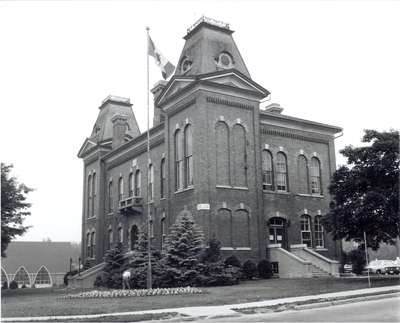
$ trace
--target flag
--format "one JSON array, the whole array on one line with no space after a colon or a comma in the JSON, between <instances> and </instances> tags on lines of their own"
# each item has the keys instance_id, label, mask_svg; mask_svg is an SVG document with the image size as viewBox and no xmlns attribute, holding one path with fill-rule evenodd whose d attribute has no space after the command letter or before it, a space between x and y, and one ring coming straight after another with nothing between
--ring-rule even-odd
<instances>
[{"instance_id":1,"label":"flag","mask_svg":"<svg viewBox=\"0 0 400 323\"><path fill-rule=\"evenodd\" d=\"M162 75L164 79L166 79L172 74L175 69L175 66L167 60L155 46L149 35L148 37L148 55L154 57L156 65L161 69Z\"/></svg>"}]
</instances>

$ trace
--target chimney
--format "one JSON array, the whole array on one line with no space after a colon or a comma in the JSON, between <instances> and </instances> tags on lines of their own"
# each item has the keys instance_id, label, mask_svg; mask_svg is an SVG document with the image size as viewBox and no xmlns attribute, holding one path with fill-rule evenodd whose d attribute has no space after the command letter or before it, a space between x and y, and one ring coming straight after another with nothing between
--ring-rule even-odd
<instances>
[{"instance_id":1,"label":"chimney","mask_svg":"<svg viewBox=\"0 0 400 323\"><path fill-rule=\"evenodd\" d=\"M111 119L113 127L112 145L112 149L114 149L120 146L124 143L124 138L127 130L128 130L127 118L128 117L122 114L115 114Z\"/></svg>"},{"instance_id":2,"label":"chimney","mask_svg":"<svg viewBox=\"0 0 400 323\"><path fill-rule=\"evenodd\" d=\"M155 84L151 90L154 96L154 102L156 101L159 96L166 86L168 82L163 80L160 80ZM165 116L163 115L163 111L159 107L154 104L154 106L153 127L159 124L165 120Z\"/></svg>"},{"instance_id":3,"label":"chimney","mask_svg":"<svg viewBox=\"0 0 400 323\"><path fill-rule=\"evenodd\" d=\"M271 103L271 104L265 107L265 111L270 113L281 114L283 110L283 109L280 105L280 104L275 103Z\"/></svg>"}]
</instances>

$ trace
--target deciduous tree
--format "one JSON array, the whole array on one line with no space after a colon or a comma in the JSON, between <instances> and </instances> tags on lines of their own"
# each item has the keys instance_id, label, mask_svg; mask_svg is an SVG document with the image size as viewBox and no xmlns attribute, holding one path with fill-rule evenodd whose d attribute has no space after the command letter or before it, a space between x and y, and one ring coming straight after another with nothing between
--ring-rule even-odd
<instances>
[{"instance_id":1,"label":"deciduous tree","mask_svg":"<svg viewBox=\"0 0 400 323\"><path fill-rule=\"evenodd\" d=\"M5 252L10 242L17 236L24 234L30 226L24 226L23 222L26 217L30 215L29 209L31 204L26 202L26 194L32 190L32 189L23 184L18 182L16 178L9 175L14 165L6 165L1 162L1 256L4 257L6 256Z\"/></svg>"},{"instance_id":2,"label":"deciduous tree","mask_svg":"<svg viewBox=\"0 0 400 323\"><path fill-rule=\"evenodd\" d=\"M333 198L329 212L324 218L324 223L327 230L333 234L334 239L354 240L359 242L363 241L364 230L366 233L368 246L377 251L381 242L393 244L399 236L400 219L399 214L399 132L392 130L385 132L381 132L366 129L362 141L371 145L360 147L347 146L341 152L347 159L347 165L341 167L334 173L329 190Z\"/></svg>"}]
</instances>

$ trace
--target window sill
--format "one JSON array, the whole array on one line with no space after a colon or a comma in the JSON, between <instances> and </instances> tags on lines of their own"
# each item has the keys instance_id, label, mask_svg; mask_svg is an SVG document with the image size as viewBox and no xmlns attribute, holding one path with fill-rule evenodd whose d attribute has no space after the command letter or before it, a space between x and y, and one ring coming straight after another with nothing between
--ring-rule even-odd
<instances>
[{"instance_id":1,"label":"window sill","mask_svg":"<svg viewBox=\"0 0 400 323\"><path fill-rule=\"evenodd\" d=\"M324 198L324 195L315 194L311 194L297 193L296 195L304 197L313 197L320 198Z\"/></svg>"},{"instance_id":2,"label":"window sill","mask_svg":"<svg viewBox=\"0 0 400 323\"><path fill-rule=\"evenodd\" d=\"M87 220L89 220L96 219L96 215L94 216L88 217Z\"/></svg>"},{"instance_id":3,"label":"window sill","mask_svg":"<svg viewBox=\"0 0 400 323\"><path fill-rule=\"evenodd\" d=\"M159 201L162 201L167 200L165 199L167 198L163 197L159 199L161 200Z\"/></svg>"},{"instance_id":4,"label":"window sill","mask_svg":"<svg viewBox=\"0 0 400 323\"><path fill-rule=\"evenodd\" d=\"M315 247L314 250L317 251L328 251L328 249L324 247Z\"/></svg>"},{"instance_id":5,"label":"window sill","mask_svg":"<svg viewBox=\"0 0 400 323\"><path fill-rule=\"evenodd\" d=\"M236 250L239 251L248 251L252 250L251 247L222 247L219 249L223 250L228 251L226 250L232 251Z\"/></svg>"},{"instance_id":6,"label":"window sill","mask_svg":"<svg viewBox=\"0 0 400 323\"><path fill-rule=\"evenodd\" d=\"M107 216L113 216L114 214L114 212L112 211L110 212L109 213L108 211Z\"/></svg>"},{"instance_id":7,"label":"window sill","mask_svg":"<svg viewBox=\"0 0 400 323\"><path fill-rule=\"evenodd\" d=\"M247 187L232 186L224 185L216 185L216 188L226 189L241 190L247 191L250 189Z\"/></svg>"},{"instance_id":8,"label":"window sill","mask_svg":"<svg viewBox=\"0 0 400 323\"><path fill-rule=\"evenodd\" d=\"M179 190L174 192L174 194L177 194L189 191L194 190L194 186L189 186L189 187L182 189Z\"/></svg>"}]
</instances>

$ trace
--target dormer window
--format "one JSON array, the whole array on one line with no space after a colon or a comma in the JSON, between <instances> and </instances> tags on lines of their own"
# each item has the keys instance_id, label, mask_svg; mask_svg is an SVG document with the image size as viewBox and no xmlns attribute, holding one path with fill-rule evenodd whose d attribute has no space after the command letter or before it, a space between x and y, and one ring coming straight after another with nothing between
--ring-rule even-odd
<instances>
[{"instance_id":1,"label":"dormer window","mask_svg":"<svg viewBox=\"0 0 400 323\"><path fill-rule=\"evenodd\" d=\"M232 68L234 64L233 60L230 54L226 52L222 52L218 57L217 62L216 62L218 67L228 69L228 68Z\"/></svg>"},{"instance_id":2,"label":"dormer window","mask_svg":"<svg viewBox=\"0 0 400 323\"><path fill-rule=\"evenodd\" d=\"M189 69L190 71L190 69L192 65L192 60L191 62L188 58L184 58L181 64L181 71L183 74L187 72Z\"/></svg>"}]
</instances>

